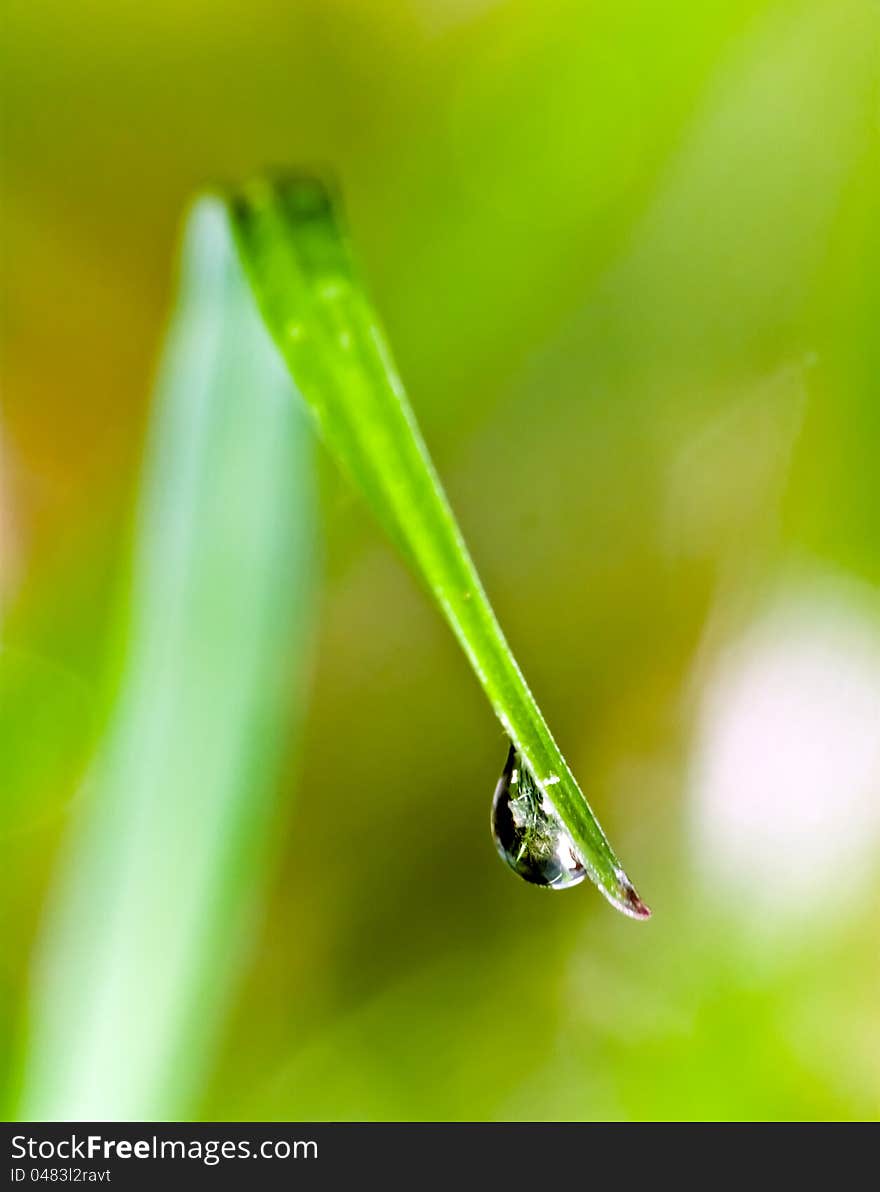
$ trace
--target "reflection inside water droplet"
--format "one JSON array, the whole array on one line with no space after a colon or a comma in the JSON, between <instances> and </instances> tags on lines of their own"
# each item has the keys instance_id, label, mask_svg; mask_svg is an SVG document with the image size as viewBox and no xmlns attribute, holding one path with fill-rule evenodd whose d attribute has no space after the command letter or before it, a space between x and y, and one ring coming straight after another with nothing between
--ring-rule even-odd
<instances>
[{"instance_id":1,"label":"reflection inside water droplet","mask_svg":"<svg viewBox=\"0 0 880 1192\"><path fill-rule=\"evenodd\" d=\"M553 889L564 889L580 883L586 877L586 870L575 846L552 805L537 786L529 769L511 743L507 760L495 792L492 807L492 831L499 854L518 875L528 882Z\"/></svg>"}]
</instances>

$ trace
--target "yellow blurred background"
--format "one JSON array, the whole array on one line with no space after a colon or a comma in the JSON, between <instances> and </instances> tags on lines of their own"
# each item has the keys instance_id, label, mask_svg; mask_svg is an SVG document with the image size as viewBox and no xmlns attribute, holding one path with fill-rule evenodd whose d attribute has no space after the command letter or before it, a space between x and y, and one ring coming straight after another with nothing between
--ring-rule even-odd
<instances>
[{"instance_id":1,"label":"yellow blurred background","mask_svg":"<svg viewBox=\"0 0 880 1192\"><path fill-rule=\"evenodd\" d=\"M193 1115L214 1120L718 1118L876 1118L880 1105L880 548L877 532L880 407L880 10L874 0L301 0L9 3L3 42L3 405L0 417L0 810L7 826L0 886L0 1037L11 1082L46 893L102 722L101 700L159 349L171 299L180 222L195 193L275 165L330 165L342 183L354 240L420 421L501 621L560 743L655 917L644 927L617 917L592 890L550 895L518 883L497 860L488 831L489 804L506 746L450 634L345 481L320 457L323 558L308 707L277 792L282 815L262 906Z\"/></svg>"}]
</instances>

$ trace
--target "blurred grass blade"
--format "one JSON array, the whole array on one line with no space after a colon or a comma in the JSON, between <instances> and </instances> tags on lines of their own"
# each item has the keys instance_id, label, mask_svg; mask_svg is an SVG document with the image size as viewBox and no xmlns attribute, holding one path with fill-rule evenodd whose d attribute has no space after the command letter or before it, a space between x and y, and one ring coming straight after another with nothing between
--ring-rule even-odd
<instances>
[{"instance_id":1,"label":"blurred grass blade","mask_svg":"<svg viewBox=\"0 0 880 1192\"><path fill-rule=\"evenodd\" d=\"M192 212L185 242L179 303L159 381L136 526L126 634L108 727L67 843L38 958L25 1056L20 1115L32 1119L171 1119L191 1115L252 925L271 851L270 828L279 782L279 763L304 667L313 540L311 432L243 277L222 203L208 198Z\"/></svg>"},{"instance_id":2,"label":"blurred grass blade","mask_svg":"<svg viewBox=\"0 0 880 1192\"><path fill-rule=\"evenodd\" d=\"M313 179L297 178L284 181L257 181L232 199L231 206L240 250L268 325L287 360L297 384L316 413L327 444L365 494L377 514L429 586L465 652L499 719L534 775L542 793L550 798L598 887L619 910L639 919L649 914L623 870L544 721L497 622L427 452L396 371L376 313L352 266L346 238L327 190Z\"/></svg>"}]
</instances>

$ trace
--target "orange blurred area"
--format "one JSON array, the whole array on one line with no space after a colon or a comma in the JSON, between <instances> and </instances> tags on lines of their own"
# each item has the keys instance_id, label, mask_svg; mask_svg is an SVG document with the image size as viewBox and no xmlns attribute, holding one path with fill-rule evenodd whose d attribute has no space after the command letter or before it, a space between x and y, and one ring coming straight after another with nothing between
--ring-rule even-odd
<instances>
[{"instance_id":1,"label":"orange blurred area","mask_svg":"<svg viewBox=\"0 0 880 1192\"><path fill-rule=\"evenodd\" d=\"M0 814L6 820L7 862L0 877L0 1034L4 1071L12 1088L45 905L72 813L109 716L120 647L119 605L129 565L159 353L173 300L180 225L195 194L274 166L326 165L340 179L356 248L426 438L505 631L571 765L655 915L644 928L621 919L587 888L550 895L518 883L498 862L488 830L489 804L507 746L445 625L330 461L319 456L322 546L306 710L273 780L279 810L261 898L193 1113L208 1120L875 1118L880 1108L880 588L876 457L880 431L880 9L873 0L577 0L297 0L34 3L8 2L2 53L3 310L0 331Z\"/></svg>"}]
</instances>

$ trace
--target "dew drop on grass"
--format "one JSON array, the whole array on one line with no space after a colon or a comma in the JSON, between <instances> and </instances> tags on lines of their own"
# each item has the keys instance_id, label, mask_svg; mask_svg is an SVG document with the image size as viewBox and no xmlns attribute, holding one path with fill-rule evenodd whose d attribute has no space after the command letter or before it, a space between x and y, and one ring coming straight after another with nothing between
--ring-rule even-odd
<instances>
[{"instance_id":1,"label":"dew drop on grass","mask_svg":"<svg viewBox=\"0 0 880 1192\"><path fill-rule=\"evenodd\" d=\"M511 744L506 763L494 794L491 819L493 835L498 852L515 873L530 883L558 890L579 884L588 874L575 845L550 802L538 787L528 767Z\"/></svg>"}]
</instances>

